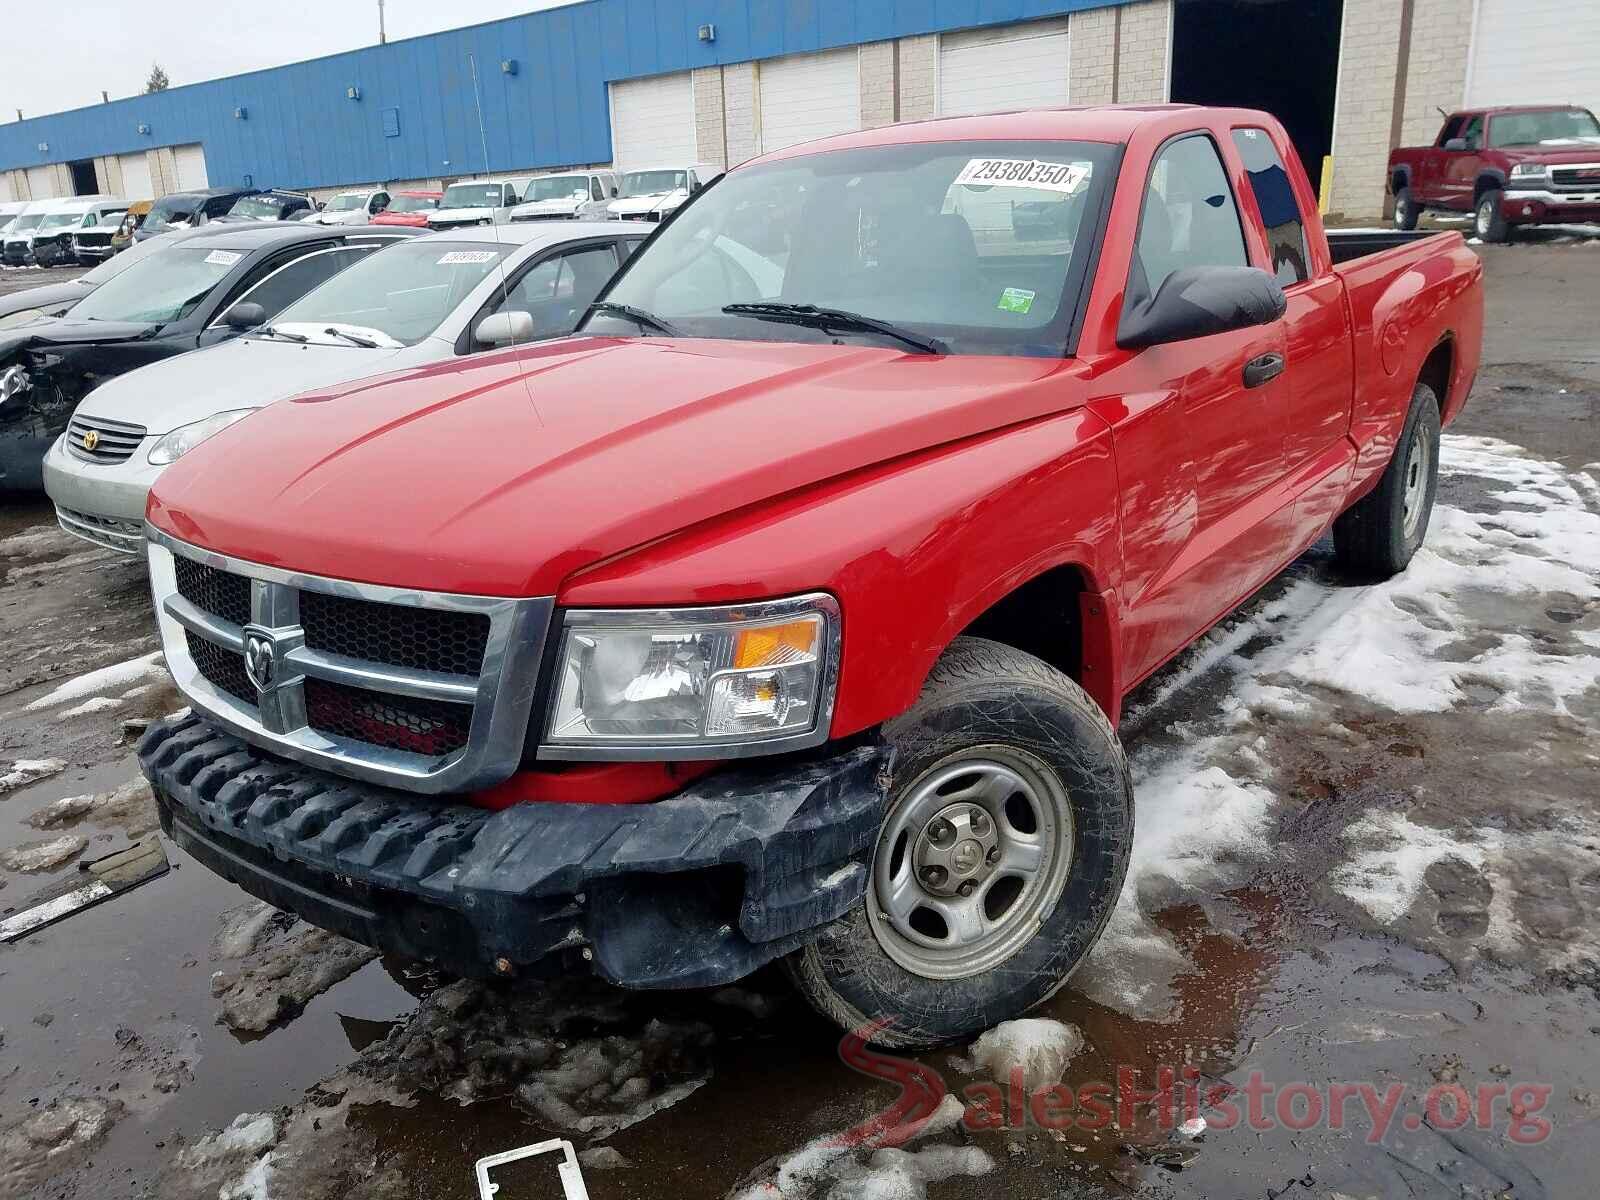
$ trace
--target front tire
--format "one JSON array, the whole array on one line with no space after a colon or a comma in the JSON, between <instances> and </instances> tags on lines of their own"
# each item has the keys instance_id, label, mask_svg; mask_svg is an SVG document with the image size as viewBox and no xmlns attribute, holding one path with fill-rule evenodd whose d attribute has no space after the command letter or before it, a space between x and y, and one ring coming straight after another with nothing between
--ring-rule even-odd
<instances>
[{"instance_id":1,"label":"front tire","mask_svg":"<svg viewBox=\"0 0 1600 1200\"><path fill-rule=\"evenodd\" d=\"M1403 571L1425 539L1437 488L1440 439L1440 405L1430 385L1419 382L1414 390L1411 406L1394 453L1376 487L1335 521L1333 530L1336 558L1344 568L1365 578L1386 579Z\"/></svg>"},{"instance_id":2,"label":"front tire","mask_svg":"<svg viewBox=\"0 0 1600 1200\"><path fill-rule=\"evenodd\" d=\"M820 1012L847 1030L882 1023L869 1040L886 1047L925 1047L968 1036L1023 1013L1058 990L1091 949L1117 905L1133 842L1132 782L1121 746L1106 717L1077 684L1035 657L996 642L963 636L939 659L914 707L884 728L897 753L891 797L873 857L867 893L858 906L785 961L797 988Z\"/></svg>"},{"instance_id":3,"label":"front tire","mask_svg":"<svg viewBox=\"0 0 1600 1200\"><path fill-rule=\"evenodd\" d=\"M1396 229L1404 231L1414 231L1419 223L1420 211L1409 187L1402 187L1396 191L1393 218Z\"/></svg>"},{"instance_id":4,"label":"front tire","mask_svg":"<svg viewBox=\"0 0 1600 1200\"><path fill-rule=\"evenodd\" d=\"M1502 212L1503 192L1499 189L1491 189L1480 195L1476 203L1474 221L1475 232L1480 239L1489 243L1503 243L1509 240L1510 228Z\"/></svg>"}]
</instances>

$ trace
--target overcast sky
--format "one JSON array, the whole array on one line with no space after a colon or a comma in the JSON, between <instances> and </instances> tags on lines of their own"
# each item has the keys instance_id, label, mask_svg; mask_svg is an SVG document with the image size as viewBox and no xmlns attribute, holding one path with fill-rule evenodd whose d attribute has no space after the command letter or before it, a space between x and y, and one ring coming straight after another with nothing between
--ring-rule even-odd
<instances>
[{"instance_id":1,"label":"overcast sky","mask_svg":"<svg viewBox=\"0 0 1600 1200\"><path fill-rule=\"evenodd\" d=\"M70 3L34 3L6 0L7 20L0 24L0 121L14 121L19 107L27 118L101 102L102 89L115 99L141 93L153 62L161 63L173 87L376 44L378 33L377 0L213 0L205 4L164 5L142 0L74 0ZM390 41L556 6L572 0L385 0L386 27Z\"/></svg>"}]
</instances>

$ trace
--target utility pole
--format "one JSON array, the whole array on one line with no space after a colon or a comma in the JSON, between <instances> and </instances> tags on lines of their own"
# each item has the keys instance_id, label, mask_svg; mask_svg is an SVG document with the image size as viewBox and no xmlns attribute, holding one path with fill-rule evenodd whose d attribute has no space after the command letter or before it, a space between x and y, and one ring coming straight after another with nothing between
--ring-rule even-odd
<instances>
[{"instance_id":1,"label":"utility pole","mask_svg":"<svg viewBox=\"0 0 1600 1200\"><path fill-rule=\"evenodd\" d=\"M379 45L386 44L385 16L384 11L384 0L377 0L379 23Z\"/></svg>"}]
</instances>

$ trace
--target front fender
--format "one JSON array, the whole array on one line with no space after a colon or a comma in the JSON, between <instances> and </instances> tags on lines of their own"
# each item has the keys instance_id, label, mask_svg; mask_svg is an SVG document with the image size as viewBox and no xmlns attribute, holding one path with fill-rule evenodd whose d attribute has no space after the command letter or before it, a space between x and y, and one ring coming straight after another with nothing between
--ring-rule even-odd
<instances>
[{"instance_id":1,"label":"front fender","mask_svg":"<svg viewBox=\"0 0 1600 1200\"><path fill-rule=\"evenodd\" d=\"M843 624L841 680L831 736L844 737L903 712L915 699L934 662L954 638L1000 598L1045 570L1071 563L1084 574L1093 593L1114 585L1117 556L1116 482L1108 428L1097 415L1082 409L1011 427L854 473L726 516L577 572L557 592L560 607L621 607L733 603L821 589L839 599Z\"/></svg>"}]
</instances>

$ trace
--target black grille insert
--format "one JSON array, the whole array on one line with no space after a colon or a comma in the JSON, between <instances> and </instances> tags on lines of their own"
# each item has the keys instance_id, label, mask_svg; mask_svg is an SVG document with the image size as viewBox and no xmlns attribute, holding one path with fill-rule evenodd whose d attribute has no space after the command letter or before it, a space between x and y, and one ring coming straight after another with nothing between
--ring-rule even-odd
<instances>
[{"instance_id":1,"label":"black grille insert","mask_svg":"<svg viewBox=\"0 0 1600 1200\"><path fill-rule=\"evenodd\" d=\"M181 596L207 613L238 626L250 623L250 581L246 578L195 561L176 554L173 560L178 591Z\"/></svg>"},{"instance_id":2,"label":"black grille insert","mask_svg":"<svg viewBox=\"0 0 1600 1200\"><path fill-rule=\"evenodd\" d=\"M308 726L327 735L341 737L381 747L434 757L449 755L466 747L473 708L468 705L391 695L308 677L304 685Z\"/></svg>"},{"instance_id":3,"label":"black grille insert","mask_svg":"<svg viewBox=\"0 0 1600 1200\"><path fill-rule=\"evenodd\" d=\"M481 672L490 623L488 615L353 599L303 589L300 593L300 618L308 648L390 666L476 677Z\"/></svg>"},{"instance_id":4,"label":"black grille insert","mask_svg":"<svg viewBox=\"0 0 1600 1200\"><path fill-rule=\"evenodd\" d=\"M258 705L258 693L246 674L242 655L210 642L192 632L186 631L188 652L202 677L215 687L253 708Z\"/></svg>"}]
</instances>

